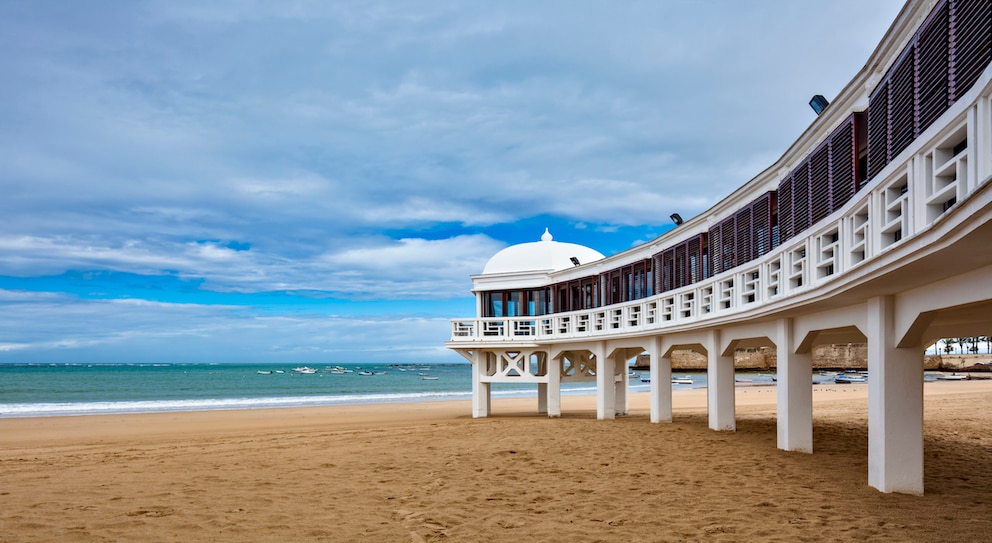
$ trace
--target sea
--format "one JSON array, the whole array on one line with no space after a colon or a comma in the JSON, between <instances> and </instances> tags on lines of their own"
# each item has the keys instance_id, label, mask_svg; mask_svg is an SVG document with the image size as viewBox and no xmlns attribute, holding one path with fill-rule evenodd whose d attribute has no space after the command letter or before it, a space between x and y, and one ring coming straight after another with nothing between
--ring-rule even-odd
<instances>
[{"instance_id":1,"label":"sea","mask_svg":"<svg viewBox=\"0 0 992 543\"><path fill-rule=\"evenodd\" d=\"M60 363L0 364L0 418L222 410L235 410L471 399L471 364L467 363L388 364L352 364L303 366L296 364L172 363ZM537 397L536 384L494 383L491 388L493 398ZM735 374L736 386L771 386L775 384L772 372L739 372ZM706 371L679 372L672 375L691 378L692 384L672 384L674 390L707 387ZM630 370L629 387L630 392L650 391L649 371ZM595 382L562 383L562 395L595 394ZM813 373L813 383L833 383L833 377Z\"/></svg>"},{"instance_id":2,"label":"sea","mask_svg":"<svg viewBox=\"0 0 992 543\"><path fill-rule=\"evenodd\" d=\"M314 373L302 373L298 364L136 364L0 364L0 418L218 410L230 410L471 399L471 364L342 364L338 366L310 366ZM536 384L493 384L492 397L536 397ZM595 383L562 383L562 394L589 394L595 392ZM636 377L630 377L631 391L648 391L650 385Z\"/></svg>"}]
</instances>

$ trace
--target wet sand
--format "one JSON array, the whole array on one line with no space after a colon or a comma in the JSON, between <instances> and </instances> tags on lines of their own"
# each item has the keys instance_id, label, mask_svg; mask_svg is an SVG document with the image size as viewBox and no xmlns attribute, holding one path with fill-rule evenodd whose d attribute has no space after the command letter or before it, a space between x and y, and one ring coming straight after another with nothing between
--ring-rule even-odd
<instances>
[{"instance_id":1,"label":"wet sand","mask_svg":"<svg viewBox=\"0 0 992 543\"><path fill-rule=\"evenodd\" d=\"M992 541L992 380L925 384L925 496L884 494L867 487L867 388L863 385L823 385L814 390L814 455L776 450L775 391L771 386L737 388L737 432L714 432L707 428L704 390L675 392L672 424L649 424L647 393L631 395L631 415L612 421L596 421L594 397L564 396L561 420L535 415L536 399L494 400L491 419L471 419L468 401L317 408L18 419L0 419L0 541L404 541L861 541Z\"/></svg>"}]
</instances>

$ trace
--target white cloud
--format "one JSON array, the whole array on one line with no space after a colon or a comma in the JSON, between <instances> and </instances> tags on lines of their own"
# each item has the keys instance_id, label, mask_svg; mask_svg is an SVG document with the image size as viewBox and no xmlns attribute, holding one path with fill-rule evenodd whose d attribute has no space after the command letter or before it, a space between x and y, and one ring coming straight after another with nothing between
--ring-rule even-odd
<instances>
[{"instance_id":1,"label":"white cloud","mask_svg":"<svg viewBox=\"0 0 992 543\"><path fill-rule=\"evenodd\" d=\"M467 297L470 276L505 244L513 226L540 220L581 223L590 234L627 227L637 241L668 224L672 210L690 218L767 167L815 117L806 104L812 94L834 95L861 66L901 6L900 0L819 3L813 19L806 2L645 2L502 2L479 4L443 1L270 3L255 0L0 3L0 35L7 37L0 65L4 83L0 105L0 217L0 275L23 277L28 291L48 288L30 279L67 272L109 270L195 281L199 289L251 293L285 290L368 301ZM95 315L129 313L154 325L122 328L152 338L161 330L205 338L224 330L316 330L351 325L405 337L402 326L373 322L239 319L232 313L167 306L141 309L95 303L70 309ZM66 328L51 343L85 350L92 337L130 341L91 327L77 334ZM11 300L24 294L0 293L0 303L29 305L38 324L70 301ZM190 329L152 318L155 311L200 324ZM12 335L0 341L8 351L33 343ZM268 339L289 349L303 334ZM120 323L108 317L92 319L111 330Z\"/></svg>"},{"instance_id":2,"label":"white cloud","mask_svg":"<svg viewBox=\"0 0 992 543\"><path fill-rule=\"evenodd\" d=\"M445 318L385 316L372 318L331 316L308 313L274 316L246 307L158 303L137 300L81 301L73 299L21 301L14 306L5 303L0 289L0 362L33 361L60 362L129 362L150 361L265 362L286 361L286 356L306 356L314 362L389 361L400 360L423 361L455 360L457 355L436 350L449 334L449 323Z\"/></svg>"}]
</instances>

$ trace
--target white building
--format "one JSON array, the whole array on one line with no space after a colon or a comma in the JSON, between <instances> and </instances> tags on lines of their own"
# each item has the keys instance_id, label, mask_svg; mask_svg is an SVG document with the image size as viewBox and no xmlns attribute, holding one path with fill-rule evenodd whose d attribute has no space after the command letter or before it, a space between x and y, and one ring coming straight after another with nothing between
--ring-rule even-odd
<instances>
[{"instance_id":1,"label":"white building","mask_svg":"<svg viewBox=\"0 0 992 543\"><path fill-rule=\"evenodd\" d=\"M778 349L778 448L812 453L811 351L817 344L867 342L869 357L869 485L885 492L923 493L923 348L940 337L986 335L992 325L992 0L909 0L863 68L780 159L715 206L649 243L607 258L584 246L554 241L547 232L541 241L513 246L499 252L473 280L478 312L473 318L454 319L448 345L473 363L473 417L489 416L491 383L528 382L538 385L540 412L560 416L560 383L582 379L597 382L597 417L606 420L627 412L627 361L644 352L651 357L651 422L671 422L671 352L689 348L708 356L708 425L715 430L735 430L733 353L736 348L768 346Z\"/></svg>"}]
</instances>

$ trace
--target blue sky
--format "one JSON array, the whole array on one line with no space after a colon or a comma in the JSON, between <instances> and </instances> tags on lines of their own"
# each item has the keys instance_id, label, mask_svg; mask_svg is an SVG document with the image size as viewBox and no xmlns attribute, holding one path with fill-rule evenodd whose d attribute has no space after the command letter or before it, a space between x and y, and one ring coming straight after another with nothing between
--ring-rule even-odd
<instances>
[{"instance_id":1,"label":"blue sky","mask_svg":"<svg viewBox=\"0 0 992 543\"><path fill-rule=\"evenodd\" d=\"M474 315L469 276L481 271L489 257L508 244L537 240L547 226L559 241L580 243L611 255L669 230L671 212L691 218L774 162L816 117L807 104L813 93L832 98L860 69L902 6L897 0L779 1L556 1L530 2L370 1L0 1L0 276L0 362L456 362L460 357L443 349L451 318Z\"/></svg>"}]
</instances>

